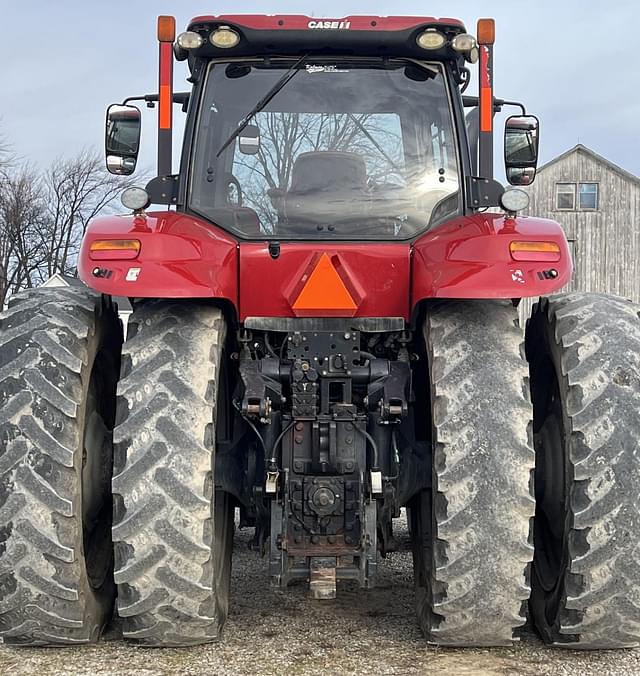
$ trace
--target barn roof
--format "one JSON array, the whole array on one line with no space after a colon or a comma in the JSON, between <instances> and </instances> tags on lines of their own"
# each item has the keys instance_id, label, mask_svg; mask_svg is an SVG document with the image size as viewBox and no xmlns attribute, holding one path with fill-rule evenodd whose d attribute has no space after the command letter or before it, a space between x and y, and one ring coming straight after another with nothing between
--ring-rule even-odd
<instances>
[{"instance_id":1,"label":"barn roof","mask_svg":"<svg viewBox=\"0 0 640 676\"><path fill-rule=\"evenodd\" d=\"M79 278L57 272L42 284L43 287L56 286L62 286L80 288L86 288L86 286Z\"/></svg>"},{"instance_id":2,"label":"barn roof","mask_svg":"<svg viewBox=\"0 0 640 676\"><path fill-rule=\"evenodd\" d=\"M42 284L43 287L48 287L63 286L77 288L88 288L79 278L57 272ZM118 311L122 313L132 313L132 308L131 303L127 297L114 297L118 307Z\"/></svg>"},{"instance_id":3,"label":"barn roof","mask_svg":"<svg viewBox=\"0 0 640 676\"><path fill-rule=\"evenodd\" d=\"M541 166L537 171L540 172L571 155L576 152L581 152L589 156L596 161L605 165L612 171L633 182L640 185L640 177L639 177L607 159L582 144L578 144L557 156L548 162Z\"/></svg>"}]
</instances>

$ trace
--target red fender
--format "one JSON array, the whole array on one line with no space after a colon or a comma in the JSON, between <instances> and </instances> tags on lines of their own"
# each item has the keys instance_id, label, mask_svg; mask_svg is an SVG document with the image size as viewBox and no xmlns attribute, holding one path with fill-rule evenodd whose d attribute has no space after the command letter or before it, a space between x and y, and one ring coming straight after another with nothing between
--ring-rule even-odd
<instances>
[{"instance_id":1,"label":"red fender","mask_svg":"<svg viewBox=\"0 0 640 676\"><path fill-rule=\"evenodd\" d=\"M545 295L563 288L571 278L573 266L566 237L560 225L554 221L532 217L506 217L502 214L486 213L451 220L426 233L414 242L412 266L412 307L425 298L502 298L509 299ZM556 243L559 248L559 260L514 260L510 251L510 244L515 241Z\"/></svg>"},{"instance_id":2,"label":"red fender","mask_svg":"<svg viewBox=\"0 0 640 676\"><path fill-rule=\"evenodd\" d=\"M572 275L572 263L567 242L560 225L550 220L528 217L512 218L490 213L453 219L422 235L411 245L398 242L361 243L319 242L282 243L279 255L274 260L266 243L238 243L233 237L214 225L193 216L175 212L158 212L140 216L113 216L98 218L90 224L83 240L78 265L80 278L97 291L116 296L167 298L220 298L232 302L241 321L248 316L286 317L301 316L401 316L407 319L421 300L432 298L517 298L549 294L565 286ZM323 252L327 254L355 304L351 307L312 311L294 307L304 281ZM129 260L97 260L91 249L92 243L101 239L132 239L140 242L139 253ZM557 260L514 260L509 248L513 241L556 243L558 248Z\"/></svg>"},{"instance_id":3,"label":"red fender","mask_svg":"<svg viewBox=\"0 0 640 676\"><path fill-rule=\"evenodd\" d=\"M78 264L79 277L89 286L100 292L114 296L168 298L221 298L231 301L238 308L238 285L237 276L238 262L237 241L222 230L196 217L171 211L149 213L144 216L113 216L101 217L91 222L83 239ZM91 256L91 245L96 239L137 239L140 243L139 255L133 260L94 260Z\"/></svg>"}]
</instances>

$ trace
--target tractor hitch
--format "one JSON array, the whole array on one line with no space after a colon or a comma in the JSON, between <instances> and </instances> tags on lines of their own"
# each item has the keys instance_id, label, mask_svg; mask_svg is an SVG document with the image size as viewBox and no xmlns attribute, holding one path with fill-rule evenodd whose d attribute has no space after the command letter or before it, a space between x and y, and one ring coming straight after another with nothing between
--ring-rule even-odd
<instances>
[{"instance_id":1,"label":"tractor hitch","mask_svg":"<svg viewBox=\"0 0 640 676\"><path fill-rule=\"evenodd\" d=\"M239 409L258 434L265 453L263 499L270 499L270 575L274 586L285 587L294 579L308 579L315 598L333 598L337 579L356 579L361 587L372 587L378 546L378 502L385 504L395 495L392 452L393 428L407 415L410 385L409 361L395 361L375 356L361 348L363 335L346 324L342 330L293 331L280 336L258 335L245 330L241 335L240 370L243 392ZM279 357L271 345L280 340Z\"/></svg>"}]
</instances>

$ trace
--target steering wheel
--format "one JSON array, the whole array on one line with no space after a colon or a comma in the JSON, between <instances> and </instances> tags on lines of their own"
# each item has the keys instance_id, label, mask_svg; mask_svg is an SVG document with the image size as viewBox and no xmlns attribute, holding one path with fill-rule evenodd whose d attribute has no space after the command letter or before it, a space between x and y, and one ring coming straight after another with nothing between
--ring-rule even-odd
<instances>
[{"instance_id":1,"label":"steering wheel","mask_svg":"<svg viewBox=\"0 0 640 676\"><path fill-rule=\"evenodd\" d=\"M225 176L225 184L227 195L227 200L230 204L234 204L239 207L243 205L243 197L241 185L237 178L231 173L227 173ZM235 189L235 201L233 197L233 189Z\"/></svg>"}]
</instances>

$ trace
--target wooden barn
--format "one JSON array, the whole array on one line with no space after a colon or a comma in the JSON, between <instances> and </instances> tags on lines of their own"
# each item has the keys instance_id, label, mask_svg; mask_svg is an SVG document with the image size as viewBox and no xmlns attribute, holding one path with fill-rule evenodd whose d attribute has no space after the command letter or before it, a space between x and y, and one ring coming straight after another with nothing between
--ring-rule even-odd
<instances>
[{"instance_id":1,"label":"wooden barn","mask_svg":"<svg viewBox=\"0 0 640 676\"><path fill-rule=\"evenodd\" d=\"M539 168L534 183L527 189L531 200L528 213L555 220L563 226L573 254L574 262L574 278L565 290L613 293L640 302L640 178L623 169L583 145L579 144ZM532 303L523 303L523 315L530 307Z\"/></svg>"}]
</instances>

